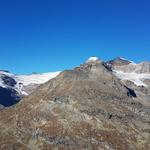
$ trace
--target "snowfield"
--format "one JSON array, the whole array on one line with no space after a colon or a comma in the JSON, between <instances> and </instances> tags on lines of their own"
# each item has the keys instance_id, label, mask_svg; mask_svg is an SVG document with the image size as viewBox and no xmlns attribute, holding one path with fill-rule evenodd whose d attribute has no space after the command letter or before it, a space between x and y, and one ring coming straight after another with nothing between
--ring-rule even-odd
<instances>
[{"instance_id":1,"label":"snowfield","mask_svg":"<svg viewBox=\"0 0 150 150\"><path fill-rule=\"evenodd\" d=\"M37 84L36 85L42 84L53 78L55 78L60 72L61 71L55 72L44 73L38 74L22 75L16 75L8 72L2 71L0 71L0 86L4 88L12 88L16 90L19 94L23 95L27 95L29 94L25 92L24 86L33 85ZM4 82L2 78L2 76L6 76L11 78L15 80L16 82L16 83L13 87L6 84Z\"/></svg>"},{"instance_id":2,"label":"snowfield","mask_svg":"<svg viewBox=\"0 0 150 150\"><path fill-rule=\"evenodd\" d=\"M97 57L91 57L86 61L87 63L97 61L100 59Z\"/></svg>"},{"instance_id":3,"label":"snowfield","mask_svg":"<svg viewBox=\"0 0 150 150\"><path fill-rule=\"evenodd\" d=\"M21 83L25 86L32 84L40 84L44 83L53 78L57 76L60 72L52 72L48 73L37 74L25 75L19 75L15 77L16 80Z\"/></svg>"},{"instance_id":4,"label":"snowfield","mask_svg":"<svg viewBox=\"0 0 150 150\"><path fill-rule=\"evenodd\" d=\"M119 78L122 80L127 80L132 81L135 85L140 86L147 86L143 81L147 79L150 79L150 74L142 73L137 73L133 72L129 73L121 72L123 71L114 70L114 74Z\"/></svg>"}]
</instances>

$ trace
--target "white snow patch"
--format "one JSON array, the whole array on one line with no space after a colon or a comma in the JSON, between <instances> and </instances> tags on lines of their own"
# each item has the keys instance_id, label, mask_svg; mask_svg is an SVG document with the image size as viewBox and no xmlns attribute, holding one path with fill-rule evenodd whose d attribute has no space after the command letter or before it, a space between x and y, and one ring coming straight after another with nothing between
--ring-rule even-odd
<instances>
[{"instance_id":1,"label":"white snow patch","mask_svg":"<svg viewBox=\"0 0 150 150\"><path fill-rule=\"evenodd\" d=\"M143 74L133 72L131 73L127 73L120 71L114 70L114 74L119 78L122 80L127 80L131 81L138 86L147 86L143 81L146 79L150 79L150 74L142 73Z\"/></svg>"},{"instance_id":2,"label":"white snow patch","mask_svg":"<svg viewBox=\"0 0 150 150\"><path fill-rule=\"evenodd\" d=\"M86 61L87 63L90 62L98 61L100 59L97 57L91 57Z\"/></svg>"},{"instance_id":3,"label":"white snow patch","mask_svg":"<svg viewBox=\"0 0 150 150\"><path fill-rule=\"evenodd\" d=\"M35 84L42 84L55 77L61 72L59 71L60 72L55 72L45 73L39 74L23 75L16 75L8 72L2 71L0 71L0 86L4 88L11 88L15 89L18 93L19 94L23 95L27 95L29 94L25 92L24 87L25 86ZM5 84L4 83L1 77L3 76L4 75L8 76L12 78L17 82L15 86L13 87L10 86Z\"/></svg>"},{"instance_id":4,"label":"white snow patch","mask_svg":"<svg viewBox=\"0 0 150 150\"><path fill-rule=\"evenodd\" d=\"M38 74L24 75L19 75L15 77L17 78L15 78L18 82L23 84L25 86L32 84L40 84L44 83L53 78L57 76L60 72L61 71L57 72L53 72L47 73Z\"/></svg>"}]
</instances>

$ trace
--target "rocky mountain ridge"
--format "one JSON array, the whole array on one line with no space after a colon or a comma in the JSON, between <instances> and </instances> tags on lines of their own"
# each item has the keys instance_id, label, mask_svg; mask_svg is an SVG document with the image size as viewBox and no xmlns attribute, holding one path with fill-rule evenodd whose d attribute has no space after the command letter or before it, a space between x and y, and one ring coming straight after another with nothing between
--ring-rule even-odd
<instances>
[{"instance_id":1,"label":"rocky mountain ridge","mask_svg":"<svg viewBox=\"0 0 150 150\"><path fill-rule=\"evenodd\" d=\"M135 91L129 87L116 76L110 66L105 62L100 61L97 59L93 59L71 70L66 70L60 73L59 75L40 86L31 94L15 105L0 112L0 149L22 149L49 150L62 149L66 150L77 149L96 150L100 149L105 150L125 150L129 149L138 150L146 150L150 148L149 139L150 141L150 107L145 93L139 96L138 89Z\"/></svg>"},{"instance_id":2,"label":"rocky mountain ridge","mask_svg":"<svg viewBox=\"0 0 150 150\"><path fill-rule=\"evenodd\" d=\"M41 84L42 84L55 77L60 73L60 71L56 72L39 74L21 75L16 75L9 72L10 71L1 70L0 73L0 95L1 95L0 99L0 103L2 106L10 106L14 104L18 103L19 100L31 93ZM104 66L111 71L128 86L135 89L144 87L142 88L148 87L149 89L150 83L150 62L142 62L138 64L135 63L131 61L125 59L121 57L118 57L112 60L105 62L104 62L97 57L91 57L85 62L91 62L98 61L103 62Z\"/></svg>"}]
</instances>

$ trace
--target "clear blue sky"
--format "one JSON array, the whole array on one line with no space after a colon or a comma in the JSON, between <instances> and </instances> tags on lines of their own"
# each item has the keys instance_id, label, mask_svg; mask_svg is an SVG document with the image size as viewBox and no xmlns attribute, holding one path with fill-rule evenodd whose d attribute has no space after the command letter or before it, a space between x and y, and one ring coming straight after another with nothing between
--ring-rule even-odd
<instances>
[{"instance_id":1,"label":"clear blue sky","mask_svg":"<svg viewBox=\"0 0 150 150\"><path fill-rule=\"evenodd\" d=\"M76 66L85 61L89 56L98 56L104 60L111 59L115 57L120 56L139 62L143 60L150 60L150 0L0 0L0 69L6 69L16 73L30 73L34 71L41 72L62 70Z\"/></svg>"}]
</instances>

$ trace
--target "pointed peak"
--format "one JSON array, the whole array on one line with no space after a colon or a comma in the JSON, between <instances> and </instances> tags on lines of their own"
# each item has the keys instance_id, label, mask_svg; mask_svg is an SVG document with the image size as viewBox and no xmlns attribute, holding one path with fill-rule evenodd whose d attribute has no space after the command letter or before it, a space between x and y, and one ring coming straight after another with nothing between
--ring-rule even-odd
<instances>
[{"instance_id":1,"label":"pointed peak","mask_svg":"<svg viewBox=\"0 0 150 150\"><path fill-rule=\"evenodd\" d=\"M115 59L124 60L128 60L122 57L118 57Z\"/></svg>"},{"instance_id":2,"label":"pointed peak","mask_svg":"<svg viewBox=\"0 0 150 150\"><path fill-rule=\"evenodd\" d=\"M131 62L129 60L124 58L125 57L117 57L112 60L117 61L126 61Z\"/></svg>"},{"instance_id":3,"label":"pointed peak","mask_svg":"<svg viewBox=\"0 0 150 150\"><path fill-rule=\"evenodd\" d=\"M136 64L132 61L127 59L126 59L122 57L118 57L113 60L117 60L120 61L118 60L122 61L132 63Z\"/></svg>"},{"instance_id":4,"label":"pointed peak","mask_svg":"<svg viewBox=\"0 0 150 150\"><path fill-rule=\"evenodd\" d=\"M108 61L108 63L116 66L129 65L127 64L133 63L133 62L122 57L118 57L112 60Z\"/></svg>"}]
</instances>

